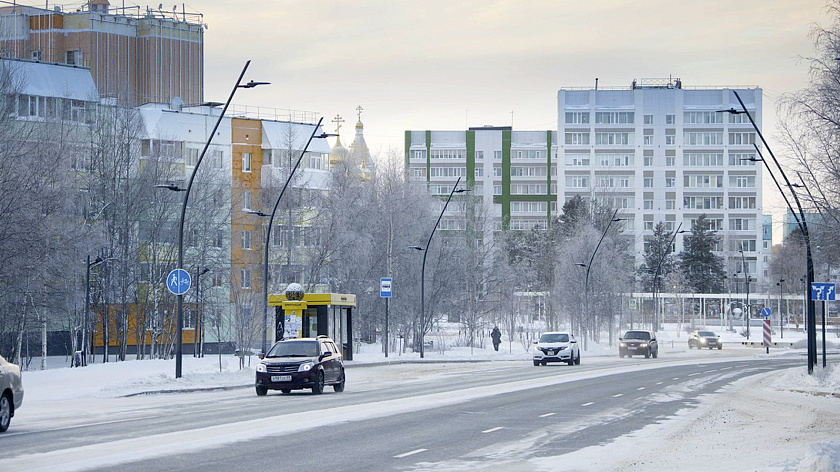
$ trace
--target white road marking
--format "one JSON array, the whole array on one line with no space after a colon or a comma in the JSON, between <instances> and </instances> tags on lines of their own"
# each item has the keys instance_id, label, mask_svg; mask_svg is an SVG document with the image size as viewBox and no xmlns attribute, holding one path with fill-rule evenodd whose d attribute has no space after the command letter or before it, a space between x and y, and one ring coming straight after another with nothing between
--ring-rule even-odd
<instances>
[{"instance_id":1,"label":"white road marking","mask_svg":"<svg viewBox=\"0 0 840 472\"><path fill-rule=\"evenodd\" d=\"M489 433L497 431L503 429L503 427L495 427L490 429L482 431L482 433Z\"/></svg>"},{"instance_id":2,"label":"white road marking","mask_svg":"<svg viewBox=\"0 0 840 472\"><path fill-rule=\"evenodd\" d=\"M552 413L548 413L538 416L541 418L549 417L554 415L557 413L553 413L552 411Z\"/></svg>"},{"instance_id":3,"label":"white road marking","mask_svg":"<svg viewBox=\"0 0 840 472\"><path fill-rule=\"evenodd\" d=\"M584 406L589 406L594 404L594 402L587 402L589 403L585 403L580 406L586 407Z\"/></svg>"},{"instance_id":4,"label":"white road marking","mask_svg":"<svg viewBox=\"0 0 840 472\"><path fill-rule=\"evenodd\" d=\"M710 373L718 371L716 370L718 369L714 369L712 370L704 371L704 373Z\"/></svg>"},{"instance_id":5,"label":"white road marking","mask_svg":"<svg viewBox=\"0 0 840 472\"><path fill-rule=\"evenodd\" d=\"M421 448L422 449L418 449L401 454L393 456L395 458L403 458L416 454L427 451L427 449Z\"/></svg>"},{"instance_id":6,"label":"white road marking","mask_svg":"<svg viewBox=\"0 0 840 472\"><path fill-rule=\"evenodd\" d=\"M659 382L657 382L656 385L660 385L664 383L661 381Z\"/></svg>"},{"instance_id":7,"label":"white road marking","mask_svg":"<svg viewBox=\"0 0 840 472\"><path fill-rule=\"evenodd\" d=\"M694 372L696 373L692 373L687 376L693 376L700 375L700 373L698 372Z\"/></svg>"},{"instance_id":8,"label":"white road marking","mask_svg":"<svg viewBox=\"0 0 840 472\"><path fill-rule=\"evenodd\" d=\"M731 367L727 367L723 368L718 369L720 370L727 370L733 368Z\"/></svg>"},{"instance_id":9,"label":"white road marking","mask_svg":"<svg viewBox=\"0 0 840 472\"><path fill-rule=\"evenodd\" d=\"M636 390L640 391L645 389L645 387L640 387Z\"/></svg>"},{"instance_id":10,"label":"white road marking","mask_svg":"<svg viewBox=\"0 0 840 472\"><path fill-rule=\"evenodd\" d=\"M679 380L678 376L677 378L674 378L671 380L675 381Z\"/></svg>"},{"instance_id":11,"label":"white road marking","mask_svg":"<svg viewBox=\"0 0 840 472\"><path fill-rule=\"evenodd\" d=\"M613 395L613 398L617 398L623 396L623 394L621 393L617 393L619 394Z\"/></svg>"},{"instance_id":12,"label":"white road marking","mask_svg":"<svg viewBox=\"0 0 840 472\"><path fill-rule=\"evenodd\" d=\"M82 424L46 429L40 429L36 431L29 431L9 433L4 433L2 437L7 437L19 435L24 435L28 434L50 432L95 426L140 420L160 417L157 415L152 416L148 416L128 418L124 419Z\"/></svg>"}]
</instances>

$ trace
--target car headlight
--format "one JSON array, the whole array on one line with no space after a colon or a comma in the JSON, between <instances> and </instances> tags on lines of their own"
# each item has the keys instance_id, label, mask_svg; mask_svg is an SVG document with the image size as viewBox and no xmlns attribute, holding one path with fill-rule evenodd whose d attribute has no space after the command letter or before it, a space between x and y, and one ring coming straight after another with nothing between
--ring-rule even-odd
<instances>
[{"instance_id":1,"label":"car headlight","mask_svg":"<svg viewBox=\"0 0 840 472\"><path fill-rule=\"evenodd\" d=\"M618 346L622 347L626 347L626 343L622 342L618 344L620 345Z\"/></svg>"},{"instance_id":2,"label":"car headlight","mask_svg":"<svg viewBox=\"0 0 840 472\"><path fill-rule=\"evenodd\" d=\"M256 372L260 372L263 373L267 372L267 369L266 364L262 363L259 363L256 368Z\"/></svg>"},{"instance_id":3,"label":"car headlight","mask_svg":"<svg viewBox=\"0 0 840 472\"><path fill-rule=\"evenodd\" d=\"M314 365L314 363L310 361L311 362L305 362L300 365L298 371L301 372L305 372L311 370L311 369Z\"/></svg>"},{"instance_id":4,"label":"car headlight","mask_svg":"<svg viewBox=\"0 0 840 472\"><path fill-rule=\"evenodd\" d=\"M648 344L647 343L644 343L640 344L640 348L641 347L643 348L648 346Z\"/></svg>"}]
</instances>

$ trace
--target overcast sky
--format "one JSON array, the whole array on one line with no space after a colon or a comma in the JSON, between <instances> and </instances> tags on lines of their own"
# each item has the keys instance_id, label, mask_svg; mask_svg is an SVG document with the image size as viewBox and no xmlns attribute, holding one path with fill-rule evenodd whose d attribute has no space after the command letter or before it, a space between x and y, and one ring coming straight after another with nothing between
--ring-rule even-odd
<instances>
[{"instance_id":1,"label":"overcast sky","mask_svg":"<svg viewBox=\"0 0 840 472\"><path fill-rule=\"evenodd\" d=\"M273 85L238 92L234 103L319 112L327 122L339 113L346 121L341 131L344 145L352 141L357 106L362 105L366 139L373 155L394 148L402 152L404 130L439 129L462 130L469 126L513 124L515 130L556 129L556 93L560 87L592 87L597 76L601 86L629 86L634 78L680 77L685 86L760 86L764 93L764 129L776 154L782 153L781 145L774 146L776 99L782 94L795 91L807 85L807 64L799 59L814 52L809 32L814 23L831 24L823 0L551 0L529 1L427 0L420 1L370 0L316 2L276 0L195 0L187 6L202 13L209 27L205 36L205 99L224 101L247 59L252 59L246 79L267 80ZM776 193L769 178L765 178L765 211L778 212Z\"/></svg>"}]
</instances>

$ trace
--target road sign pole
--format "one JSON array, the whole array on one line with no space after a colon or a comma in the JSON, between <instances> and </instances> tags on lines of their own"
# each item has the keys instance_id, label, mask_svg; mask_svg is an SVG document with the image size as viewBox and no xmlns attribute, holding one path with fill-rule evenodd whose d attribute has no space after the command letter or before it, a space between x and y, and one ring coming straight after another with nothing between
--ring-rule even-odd
<instances>
[{"instance_id":1,"label":"road sign pole","mask_svg":"<svg viewBox=\"0 0 840 472\"><path fill-rule=\"evenodd\" d=\"M387 358L389 354L389 347L388 343L389 337L389 298L385 298L385 324L384 341L385 357Z\"/></svg>"},{"instance_id":2,"label":"road sign pole","mask_svg":"<svg viewBox=\"0 0 840 472\"><path fill-rule=\"evenodd\" d=\"M822 364L823 368L826 368L826 325L827 301L823 301L822 320Z\"/></svg>"},{"instance_id":3,"label":"road sign pole","mask_svg":"<svg viewBox=\"0 0 840 472\"><path fill-rule=\"evenodd\" d=\"M769 354L769 347L771 343L771 333L770 318L765 316L763 327L763 339L767 354Z\"/></svg>"}]
</instances>

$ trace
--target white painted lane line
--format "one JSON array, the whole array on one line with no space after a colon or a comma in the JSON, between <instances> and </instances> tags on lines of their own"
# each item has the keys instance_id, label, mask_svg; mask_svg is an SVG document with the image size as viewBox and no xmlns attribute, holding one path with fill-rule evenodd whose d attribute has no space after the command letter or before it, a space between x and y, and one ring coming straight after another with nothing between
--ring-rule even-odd
<instances>
[{"instance_id":1,"label":"white painted lane line","mask_svg":"<svg viewBox=\"0 0 840 472\"><path fill-rule=\"evenodd\" d=\"M583 407L589 406L594 404L594 402L587 402L589 403L585 403L580 406L584 406Z\"/></svg>"},{"instance_id":2,"label":"white painted lane line","mask_svg":"<svg viewBox=\"0 0 840 472\"><path fill-rule=\"evenodd\" d=\"M50 432L81 428L119 423L160 417L157 415L152 416L146 416L99 422L82 424L73 425L33 431L28 431L9 433L4 433L2 437L7 437L37 433Z\"/></svg>"},{"instance_id":3,"label":"white painted lane line","mask_svg":"<svg viewBox=\"0 0 840 472\"><path fill-rule=\"evenodd\" d=\"M548 413L538 416L541 418L549 417L554 415L557 413L553 413L552 411L552 413Z\"/></svg>"},{"instance_id":4,"label":"white painted lane line","mask_svg":"<svg viewBox=\"0 0 840 472\"><path fill-rule=\"evenodd\" d=\"M700 373L698 372L694 372L696 373L692 373L687 376L693 376L700 375Z\"/></svg>"},{"instance_id":5,"label":"white painted lane line","mask_svg":"<svg viewBox=\"0 0 840 472\"><path fill-rule=\"evenodd\" d=\"M497 431L503 429L503 427L495 427L490 429L482 431L482 433L489 433Z\"/></svg>"},{"instance_id":6,"label":"white painted lane line","mask_svg":"<svg viewBox=\"0 0 840 472\"><path fill-rule=\"evenodd\" d=\"M427 449L421 448L422 449L418 449L401 454L393 456L395 458L403 458L416 454L427 451Z\"/></svg>"},{"instance_id":7,"label":"white painted lane line","mask_svg":"<svg viewBox=\"0 0 840 472\"><path fill-rule=\"evenodd\" d=\"M644 390L645 390L645 387L639 387L637 390L639 391Z\"/></svg>"},{"instance_id":8,"label":"white painted lane line","mask_svg":"<svg viewBox=\"0 0 840 472\"><path fill-rule=\"evenodd\" d=\"M657 382L656 385L660 385L664 383L661 381L659 382Z\"/></svg>"},{"instance_id":9,"label":"white painted lane line","mask_svg":"<svg viewBox=\"0 0 840 472\"><path fill-rule=\"evenodd\" d=\"M717 369L713 369L713 370L704 371L704 373L712 373L717 371Z\"/></svg>"},{"instance_id":10,"label":"white painted lane line","mask_svg":"<svg viewBox=\"0 0 840 472\"><path fill-rule=\"evenodd\" d=\"M613 398L617 398L623 396L623 394L621 393L617 393L619 394L613 395Z\"/></svg>"},{"instance_id":11,"label":"white painted lane line","mask_svg":"<svg viewBox=\"0 0 840 472\"><path fill-rule=\"evenodd\" d=\"M733 368L731 367L725 367L723 368L718 369L720 370L727 370Z\"/></svg>"},{"instance_id":12,"label":"white painted lane line","mask_svg":"<svg viewBox=\"0 0 840 472\"><path fill-rule=\"evenodd\" d=\"M679 377L675 378L671 379L674 381L680 380L679 379Z\"/></svg>"}]
</instances>

